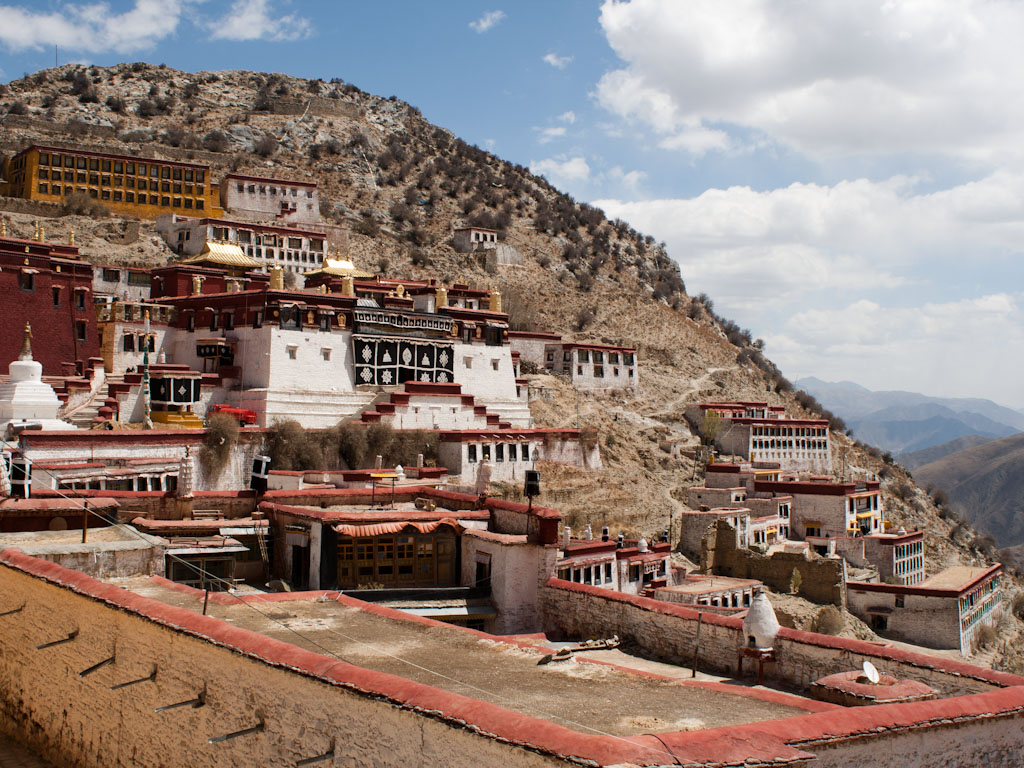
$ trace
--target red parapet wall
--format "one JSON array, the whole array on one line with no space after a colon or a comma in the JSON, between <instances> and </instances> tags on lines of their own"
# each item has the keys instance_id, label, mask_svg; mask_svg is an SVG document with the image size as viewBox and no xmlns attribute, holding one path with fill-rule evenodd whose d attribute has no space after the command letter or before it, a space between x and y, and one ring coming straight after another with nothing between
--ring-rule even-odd
<instances>
[{"instance_id":1,"label":"red parapet wall","mask_svg":"<svg viewBox=\"0 0 1024 768\"><path fill-rule=\"evenodd\" d=\"M324 751L336 734L340 760L373 762L374 749L393 755L414 749L420 763L473 767L501 764L540 766L557 762L597 765L732 765L813 761L813 765L867 768L913 764L971 766L1020 765L1024 711L1024 686L924 702L843 709L808 701L809 714L722 728L621 738L580 732L485 702L385 673L365 669L188 610L152 600L15 550L0 551L0 606L9 601L25 607L0 625L5 663L0 666L0 697L17 697L19 710L39 724L28 736L49 758L62 762L71 754L91 756L83 765L126 766L154 743L175 744L177 764L224 766L265 764L270 745L285 765ZM324 598L401 621L436 624L329 592L245 597L255 603ZM174 718L153 714L153 706L186 699L206 689L206 706ZM129 696L110 690L110 682L147 674L157 662L159 687L140 689ZM265 736L211 747L209 737L251 725L258 717L265 722ZM626 598L617 604L679 619L692 612L673 605L663 609L642 598ZM581 597L607 600L607 590L551 580L547 589ZM77 674L108 656L113 643L117 647L116 674L93 679ZM75 641L44 654L36 650L39 643L61 637L76 628ZM704 627L735 631L736 620L707 616ZM753 690L749 695L786 704L788 693ZM109 716L124 724L117 740L109 739ZM199 590L172 588L199 601ZM239 599L225 595L212 595L214 601ZM94 711L105 711L108 718L92 718ZM510 642L536 649L523 639ZM56 679L65 680L55 697ZM492 642L505 640L476 633Z\"/></svg>"}]
</instances>

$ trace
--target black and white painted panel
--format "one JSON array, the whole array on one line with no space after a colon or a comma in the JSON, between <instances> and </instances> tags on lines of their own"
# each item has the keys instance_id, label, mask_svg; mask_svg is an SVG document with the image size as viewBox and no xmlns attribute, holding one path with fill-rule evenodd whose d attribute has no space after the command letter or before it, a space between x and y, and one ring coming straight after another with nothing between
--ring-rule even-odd
<instances>
[{"instance_id":1,"label":"black and white painted panel","mask_svg":"<svg viewBox=\"0 0 1024 768\"><path fill-rule=\"evenodd\" d=\"M409 381L449 383L454 381L453 374L454 357L452 344L375 337L353 336L354 364L357 385L391 386Z\"/></svg>"}]
</instances>

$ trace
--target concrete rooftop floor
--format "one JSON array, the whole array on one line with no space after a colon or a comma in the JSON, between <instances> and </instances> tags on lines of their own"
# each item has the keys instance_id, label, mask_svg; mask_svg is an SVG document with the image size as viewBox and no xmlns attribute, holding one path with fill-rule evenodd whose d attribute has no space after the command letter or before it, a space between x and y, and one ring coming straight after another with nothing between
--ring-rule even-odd
<instances>
[{"instance_id":1,"label":"concrete rooftop floor","mask_svg":"<svg viewBox=\"0 0 1024 768\"><path fill-rule=\"evenodd\" d=\"M632 657L620 651L600 653L605 665L589 653L579 653L573 661L539 664L547 649L524 648L447 625L435 626L381 616L329 600L300 599L259 604L258 610L242 603L231 605L209 604L208 615L317 653L334 656L358 666L395 675L497 705L581 731L630 736L646 733L705 729L807 714L810 708L820 711L821 704L793 695L735 683L735 691L724 691L713 682L723 679L701 675L693 682L688 669ZM144 578L114 580L110 583L163 602L201 612L203 600L156 584ZM610 664L631 667L626 671Z\"/></svg>"}]
</instances>

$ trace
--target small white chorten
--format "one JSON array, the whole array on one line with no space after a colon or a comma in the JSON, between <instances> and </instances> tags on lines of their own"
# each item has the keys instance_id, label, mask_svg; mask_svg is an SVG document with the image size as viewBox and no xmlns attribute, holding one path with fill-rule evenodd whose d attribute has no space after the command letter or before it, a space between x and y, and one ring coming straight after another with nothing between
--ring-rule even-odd
<instances>
[{"instance_id":1,"label":"small white chorten","mask_svg":"<svg viewBox=\"0 0 1024 768\"><path fill-rule=\"evenodd\" d=\"M74 430L75 426L56 417L61 404L52 387L42 381L42 365L31 357L31 326L26 321L22 349L17 360L9 363L9 381L0 385L0 433L5 433L9 426L31 426L45 430Z\"/></svg>"},{"instance_id":2,"label":"small white chorten","mask_svg":"<svg viewBox=\"0 0 1024 768\"><path fill-rule=\"evenodd\" d=\"M742 626L744 645L759 649L768 649L772 648L780 626L773 608L765 593L759 591L754 597Z\"/></svg>"}]
</instances>

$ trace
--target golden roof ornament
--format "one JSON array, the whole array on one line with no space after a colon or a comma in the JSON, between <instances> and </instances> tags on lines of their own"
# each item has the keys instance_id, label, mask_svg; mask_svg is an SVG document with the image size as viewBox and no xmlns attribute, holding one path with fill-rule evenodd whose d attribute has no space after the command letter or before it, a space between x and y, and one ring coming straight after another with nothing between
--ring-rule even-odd
<instances>
[{"instance_id":1,"label":"golden roof ornament","mask_svg":"<svg viewBox=\"0 0 1024 768\"><path fill-rule=\"evenodd\" d=\"M351 275L344 275L342 278L342 288L341 295L350 297L355 296L354 285L353 279Z\"/></svg>"},{"instance_id":2,"label":"golden roof ornament","mask_svg":"<svg viewBox=\"0 0 1024 768\"><path fill-rule=\"evenodd\" d=\"M69 232L69 245L73 247L74 245L75 247L75 234L73 229L72 228Z\"/></svg>"},{"instance_id":3,"label":"golden roof ornament","mask_svg":"<svg viewBox=\"0 0 1024 768\"><path fill-rule=\"evenodd\" d=\"M404 285L399 284L395 290L395 294L400 298L404 297L405 293Z\"/></svg>"},{"instance_id":4,"label":"golden roof ornament","mask_svg":"<svg viewBox=\"0 0 1024 768\"><path fill-rule=\"evenodd\" d=\"M0 221L0 237L7 237L7 223L5 219Z\"/></svg>"},{"instance_id":5,"label":"golden roof ornament","mask_svg":"<svg viewBox=\"0 0 1024 768\"><path fill-rule=\"evenodd\" d=\"M33 360L31 345L32 332L30 323L26 320L24 331L22 346L18 359L20 361L29 361Z\"/></svg>"},{"instance_id":6,"label":"golden roof ornament","mask_svg":"<svg viewBox=\"0 0 1024 768\"><path fill-rule=\"evenodd\" d=\"M490 291L489 302L489 309L493 312L502 312L501 292L491 287Z\"/></svg>"}]
</instances>

